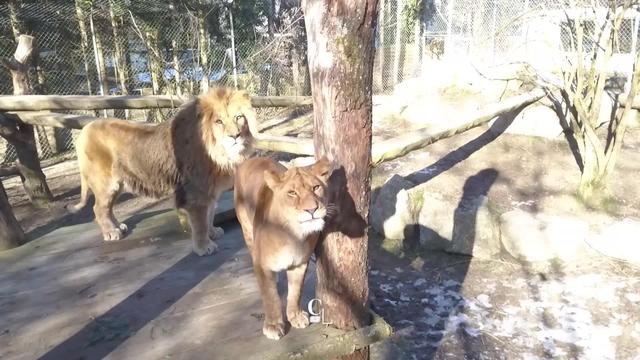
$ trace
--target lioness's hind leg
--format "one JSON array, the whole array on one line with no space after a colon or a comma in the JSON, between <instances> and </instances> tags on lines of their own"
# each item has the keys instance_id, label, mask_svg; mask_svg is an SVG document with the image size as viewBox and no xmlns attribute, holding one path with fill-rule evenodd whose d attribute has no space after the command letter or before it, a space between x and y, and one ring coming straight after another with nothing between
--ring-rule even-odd
<instances>
[{"instance_id":1,"label":"lioness's hind leg","mask_svg":"<svg viewBox=\"0 0 640 360\"><path fill-rule=\"evenodd\" d=\"M113 211L113 207L115 200L119 194L121 189L121 184L117 182L105 187L104 184L96 184L94 192L95 198L94 212L96 219L96 221L101 228L103 235L104 241L114 241L119 240L123 237L127 230L126 225L118 222L115 217Z\"/></svg>"},{"instance_id":2,"label":"lioness's hind leg","mask_svg":"<svg viewBox=\"0 0 640 360\"><path fill-rule=\"evenodd\" d=\"M208 233L209 228L208 219L209 221L208 212L208 206L193 206L186 209L189 216L189 220L191 228L191 235L193 243L193 250L198 256L210 255L217 251L217 244L209 238Z\"/></svg>"}]
</instances>

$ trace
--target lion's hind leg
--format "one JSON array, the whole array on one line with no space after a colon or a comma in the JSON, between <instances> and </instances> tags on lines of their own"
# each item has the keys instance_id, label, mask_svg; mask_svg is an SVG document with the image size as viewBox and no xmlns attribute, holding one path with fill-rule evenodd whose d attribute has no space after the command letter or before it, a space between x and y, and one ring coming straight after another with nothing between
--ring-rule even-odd
<instances>
[{"instance_id":1,"label":"lion's hind leg","mask_svg":"<svg viewBox=\"0 0 640 360\"><path fill-rule=\"evenodd\" d=\"M193 243L193 250L198 256L210 255L216 252L218 247L216 243L209 238L209 226L208 205L192 205L184 209L187 211L191 228L191 235Z\"/></svg>"}]
</instances>

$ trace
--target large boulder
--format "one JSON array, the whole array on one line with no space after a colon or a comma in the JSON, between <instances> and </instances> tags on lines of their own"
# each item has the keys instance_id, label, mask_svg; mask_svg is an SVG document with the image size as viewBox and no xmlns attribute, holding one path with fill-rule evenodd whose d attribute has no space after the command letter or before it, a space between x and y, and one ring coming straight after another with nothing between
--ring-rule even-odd
<instances>
[{"instance_id":1,"label":"large boulder","mask_svg":"<svg viewBox=\"0 0 640 360\"><path fill-rule=\"evenodd\" d=\"M393 175L376 193L371 203L369 218L370 225L379 233L388 239L402 240L413 235L411 230L416 222L417 211L413 202L407 190L414 187L413 183L398 175Z\"/></svg>"},{"instance_id":2,"label":"large boulder","mask_svg":"<svg viewBox=\"0 0 640 360\"><path fill-rule=\"evenodd\" d=\"M418 219L420 235L420 243L424 248L474 256L480 258L488 259L497 257L501 251L500 242L500 232L496 214L492 213L489 199L483 195L471 196L458 201L447 200L436 194L425 192L423 196L423 203Z\"/></svg>"},{"instance_id":3,"label":"large boulder","mask_svg":"<svg viewBox=\"0 0 640 360\"><path fill-rule=\"evenodd\" d=\"M554 215L542 213L533 214L519 209L516 209L503 214L500 218L501 228L501 241L504 248L512 257L524 262L537 262L553 260L571 261L588 252L588 246L585 241L589 235L589 225L584 221L575 217Z\"/></svg>"},{"instance_id":4,"label":"large boulder","mask_svg":"<svg viewBox=\"0 0 640 360\"><path fill-rule=\"evenodd\" d=\"M600 232L596 233L588 239L589 245L598 252L604 255L637 264L640 264L640 221L629 218L626 218L621 221L617 221L603 228Z\"/></svg>"}]
</instances>

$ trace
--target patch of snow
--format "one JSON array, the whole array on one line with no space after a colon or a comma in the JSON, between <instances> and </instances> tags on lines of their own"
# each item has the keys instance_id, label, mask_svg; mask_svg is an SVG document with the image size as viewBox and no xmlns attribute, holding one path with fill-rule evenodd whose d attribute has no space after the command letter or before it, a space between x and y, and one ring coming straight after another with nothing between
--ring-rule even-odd
<instances>
[{"instance_id":1,"label":"patch of snow","mask_svg":"<svg viewBox=\"0 0 640 360\"><path fill-rule=\"evenodd\" d=\"M427 283L427 281L423 278L421 278L416 280L415 281L413 284L416 288L417 287L421 286Z\"/></svg>"}]
</instances>

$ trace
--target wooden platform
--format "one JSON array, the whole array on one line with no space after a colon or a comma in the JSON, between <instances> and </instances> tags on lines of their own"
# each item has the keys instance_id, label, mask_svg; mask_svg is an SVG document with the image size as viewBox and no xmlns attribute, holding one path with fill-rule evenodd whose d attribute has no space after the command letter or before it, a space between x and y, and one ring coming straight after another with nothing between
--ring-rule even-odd
<instances>
[{"instance_id":1,"label":"wooden platform","mask_svg":"<svg viewBox=\"0 0 640 360\"><path fill-rule=\"evenodd\" d=\"M318 324L303 330L293 329L280 341L269 340L261 334L262 306L249 255L243 242L238 224L234 220L223 223L226 233L219 243L221 250L213 256L199 257L192 253L188 234L179 231L177 218L173 209L155 208L123 220L133 232L119 242L103 242L94 222L60 228L19 248L0 254L0 359L272 359L334 356L345 351L339 344L345 341L351 343L350 348L358 348L389 334L390 328L378 319L378 325L346 333ZM304 304L313 296L315 270L312 266L307 276ZM229 215L229 206L221 206L220 211Z\"/></svg>"}]
</instances>

